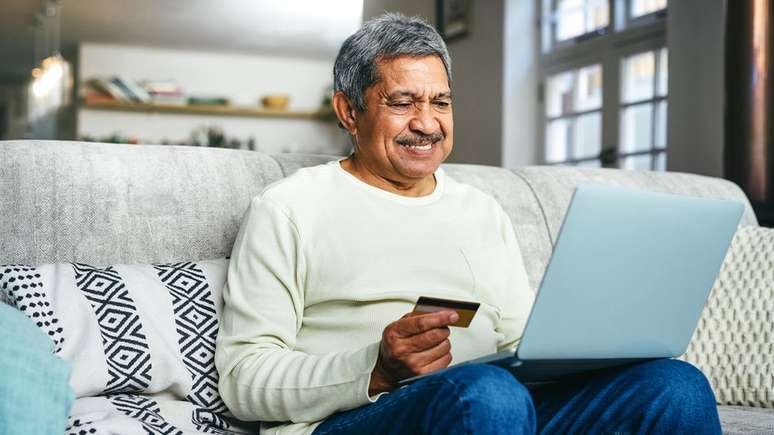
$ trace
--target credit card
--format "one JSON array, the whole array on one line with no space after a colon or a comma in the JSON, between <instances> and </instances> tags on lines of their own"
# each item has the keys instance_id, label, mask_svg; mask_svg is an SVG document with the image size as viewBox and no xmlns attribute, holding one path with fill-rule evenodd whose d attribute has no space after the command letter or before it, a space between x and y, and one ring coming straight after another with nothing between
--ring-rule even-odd
<instances>
[{"instance_id":1,"label":"credit card","mask_svg":"<svg viewBox=\"0 0 774 435\"><path fill-rule=\"evenodd\" d=\"M455 300L421 296L418 300L414 308L413 312L430 313L445 310L452 310L457 312L459 316L458 321L449 325L459 327L468 327L476 313L480 305L479 303L466 301Z\"/></svg>"}]
</instances>

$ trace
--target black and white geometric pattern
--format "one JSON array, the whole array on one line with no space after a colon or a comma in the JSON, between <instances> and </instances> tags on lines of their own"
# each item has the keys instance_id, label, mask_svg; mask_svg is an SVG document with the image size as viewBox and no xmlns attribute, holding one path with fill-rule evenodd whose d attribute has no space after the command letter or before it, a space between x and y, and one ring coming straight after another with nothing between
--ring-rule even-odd
<instances>
[{"instance_id":1,"label":"black and white geometric pattern","mask_svg":"<svg viewBox=\"0 0 774 435\"><path fill-rule=\"evenodd\" d=\"M180 351L185 365L192 377L193 387L187 398L196 408L191 419L200 431L216 433L229 428L229 424L219 414L228 410L217 391L218 377L214 362L215 349L218 327L218 321L212 294L203 271L195 263L188 262L154 265L160 279L171 295Z\"/></svg>"},{"instance_id":2,"label":"black and white geometric pattern","mask_svg":"<svg viewBox=\"0 0 774 435\"><path fill-rule=\"evenodd\" d=\"M148 344L134 303L120 276L112 266L103 269L79 263L73 263L76 285L81 290L92 306L99 326L108 369L108 381L105 389L105 393L130 392L141 392L149 386L151 379L151 361Z\"/></svg>"},{"instance_id":3,"label":"black and white geometric pattern","mask_svg":"<svg viewBox=\"0 0 774 435\"><path fill-rule=\"evenodd\" d=\"M122 412L129 417L138 420L145 430L145 433L151 435L182 435L183 432L166 421L160 414L160 409L157 403L153 400L143 396L127 394L115 394L107 397L116 409Z\"/></svg>"},{"instance_id":4,"label":"black and white geometric pattern","mask_svg":"<svg viewBox=\"0 0 774 435\"><path fill-rule=\"evenodd\" d=\"M69 418L67 426L65 432L68 435L81 435L96 434L97 430L94 426L92 421L84 421L80 419L76 418Z\"/></svg>"},{"instance_id":5,"label":"black and white geometric pattern","mask_svg":"<svg viewBox=\"0 0 774 435\"><path fill-rule=\"evenodd\" d=\"M35 322L37 326L47 334L54 344L54 353L58 354L61 350L64 342L63 329L58 318L55 316L51 302L43 286L41 276L33 266L14 264L0 266L0 280L3 297L8 303L24 313Z\"/></svg>"}]
</instances>

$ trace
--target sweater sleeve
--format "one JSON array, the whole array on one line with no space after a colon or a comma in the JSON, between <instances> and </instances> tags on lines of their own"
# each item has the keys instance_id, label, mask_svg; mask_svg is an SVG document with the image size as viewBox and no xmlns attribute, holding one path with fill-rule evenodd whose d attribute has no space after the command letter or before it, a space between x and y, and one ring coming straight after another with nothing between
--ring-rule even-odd
<instances>
[{"instance_id":1,"label":"sweater sleeve","mask_svg":"<svg viewBox=\"0 0 774 435\"><path fill-rule=\"evenodd\" d=\"M308 422L319 421L336 412L354 408L369 402L368 389L370 375L378 356L378 342L355 350L314 355L295 350L297 332L303 322L306 266L301 237L297 227L281 207L268 199L257 197L252 202L241 225L233 250L224 291L224 305L216 350L216 365L219 372L219 390L224 402L236 417L245 420Z\"/></svg>"},{"instance_id":2,"label":"sweater sleeve","mask_svg":"<svg viewBox=\"0 0 774 435\"><path fill-rule=\"evenodd\" d=\"M502 310L502 315L496 327L497 331L503 334L503 339L498 345L498 352L513 347L519 343L531 309L534 302L534 294L529 284L528 278L519 245L510 219L504 210L500 209L500 231L507 251L507 263L509 267L503 272L507 274L509 283L506 294L500 296L504 299L501 304Z\"/></svg>"}]
</instances>

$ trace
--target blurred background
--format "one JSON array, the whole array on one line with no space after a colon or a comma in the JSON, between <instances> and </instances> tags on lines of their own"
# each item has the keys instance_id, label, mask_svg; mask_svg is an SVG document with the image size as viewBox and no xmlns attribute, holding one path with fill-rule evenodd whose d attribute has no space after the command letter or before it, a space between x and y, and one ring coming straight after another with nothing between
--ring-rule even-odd
<instances>
[{"instance_id":1,"label":"blurred background","mask_svg":"<svg viewBox=\"0 0 774 435\"><path fill-rule=\"evenodd\" d=\"M273 153L298 152L342 155L350 151L347 138L337 127L330 106L333 61L342 41L369 18L390 10L425 17L446 38L454 69L455 149L449 161L511 167L540 164L687 172L730 178L744 187L760 214L769 210L774 190L770 76L772 48L771 18L774 8L772 0L244 0L0 0L0 138L83 140L105 142L231 147Z\"/></svg>"},{"instance_id":2,"label":"blurred background","mask_svg":"<svg viewBox=\"0 0 774 435\"><path fill-rule=\"evenodd\" d=\"M2 0L4 12L0 15L0 50L3 93L0 135L6 138L38 138L91 140L105 142L205 145L255 149L271 153L290 152L314 152L343 153L343 142L325 100L332 84L332 66L339 44L362 23L362 0L342 0L329 3L316 1L174 0L158 1L80 0L76 1Z\"/></svg>"}]
</instances>

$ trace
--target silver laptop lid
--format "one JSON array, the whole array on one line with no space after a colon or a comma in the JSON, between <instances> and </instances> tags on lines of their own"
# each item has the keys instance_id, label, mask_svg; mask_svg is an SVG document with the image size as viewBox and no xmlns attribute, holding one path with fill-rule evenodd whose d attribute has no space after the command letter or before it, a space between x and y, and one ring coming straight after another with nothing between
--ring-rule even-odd
<instances>
[{"instance_id":1,"label":"silver laptop lid","mask_svg":"<svg viewBox=\"0 0 774 435\"><path fill-rule=\"evenodd\" d=\"M517 352L519 359L642 358L679 356L686 349L744 209L740 202L697 198L615 187L587 185L576 188Z\"/></svg>"}]
</instances>

